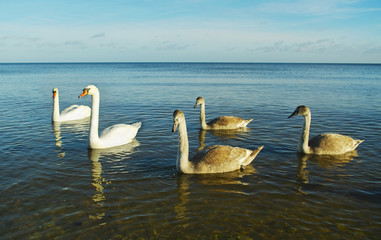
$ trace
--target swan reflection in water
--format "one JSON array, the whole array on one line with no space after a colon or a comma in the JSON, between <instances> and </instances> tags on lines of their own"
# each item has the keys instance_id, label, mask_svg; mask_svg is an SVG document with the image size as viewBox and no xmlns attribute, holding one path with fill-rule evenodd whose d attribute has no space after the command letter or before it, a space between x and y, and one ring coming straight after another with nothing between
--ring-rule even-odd
<instances>
[{"instance_id":1,"label":"swan reflection in water","mask_svg":"<svg viewBox=\"0 0 381 240\"><path fill-rule=\"evenodd\" d=\"M244 186L249 184L243 180L247 176L254 175L256 172L253 166L250 164L243 169L230 172L223 173L205 174L179 174L178 177L178 190L177 188L179 202L174 208L175 213L177 218L184 220L189 219L188 214L194 210L188 210L187 204L189 201L192 190L190 186L193 184L199 184L211 186L214 186L214 192L219 193L223 192L228 193L243 194L247 194L239 190L239 186ZM191 204L188 208L192 208Z\"/></svg>"},{"instance_id":2,"label":"swan reflection in water","mask_svg":"<svg viewBox=\"0 0 381 240\"><path fill-rule=\"evenodd\" d=\"M306 169L307 167L307 161L311 161L317 163L318 166L324 168L328 169L343 165L353 160L353 158L357 157L358 155L356 150L340 155L316 155L300 153L297 153L298 164L297 175L297 180L304 184L308 184L309 183L309 179L308 174L309 176L310 171ZM299 189L301 192L301 187Z\"/></svg>"},{"instance_id":3,"label":"swan reflection in water","mask_svg":"<svg viewBox=\"0 0 381 240\"><path fill-rule=\"evenodd\" d=\"M65 152L63 147L63 143L61 134L62 132L70 134L76 133L74 134L78 135L87 136L87 131L89 127L89 119L87 118L88 119L83 119L74 121L66 122L54 122L52 123L55 139L55 144L57 148L55 151L57 153L57 157L61 159L65 157Z\"/></svg>"},{"instance_id":4,"label":"swan reflection in water","mask_svg":"<svg viewBox=\"0 0 381 240\"><path fill-rule=\"evenodd\" d=\"M53 123L53 128L55 139L55 144L57 147L58 148L54 151L57 153L57 157L59 158L63 158L65 155L65 151L64 153L62 145L61 128L61 124L59 123Z\"/></svg>"},{"instance_id":5,"label":"swan reflection in water","mask_svg":"<svg viewBox=\"0 0 381 240\"><path fill-rule=\"evenodd\" d=\"M245 135L250 131L250 128L246 127L242 128L229 130L210 130L200 129L199 132L199 146L198 151L202 150L207 146L204 144L205 140L206 132L220 138L227 139L239 139Z\"/></svg>"},{"instance_id":6,"label":"swan reflection in water","mask_svg":"<svg viewBox=\"0 0 381 240\"><path fill-rule=\"evenodd\" d=\"M91 172L93 180L92 179L92 184L95 189L94 195L92 197L93 202L99 207L103 207L103 204L106 199L104 192L104 186L112 183L104 177L102 177L103 170L102 168L101 159L108 159L120 161L124 159L130 155L134 153L136 147L137 147L141 144L135 139L128 144L112 148L104 149L88 149L88 157L92 163L92 167ZM96 219L100 219L104 217L105 213L103 212L98 212L93 216L89 216Z\"/></svg>"}]
</instances>

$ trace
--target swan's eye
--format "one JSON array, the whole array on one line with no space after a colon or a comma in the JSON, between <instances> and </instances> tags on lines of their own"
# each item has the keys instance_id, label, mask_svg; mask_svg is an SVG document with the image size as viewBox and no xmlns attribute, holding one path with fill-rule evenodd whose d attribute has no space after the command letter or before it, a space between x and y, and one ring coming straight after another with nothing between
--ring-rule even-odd
<instances>
[{"instance_id":1,"label":"swan's eye","mask_svg":"<svg viewBox=\"0 0 381 240\"><path fill-rule=\"evenodd\" d=\"M89 93L89 88L84 88L83 91L85 94L86 95L90 94Z\"/></svg>"}]
</instances>

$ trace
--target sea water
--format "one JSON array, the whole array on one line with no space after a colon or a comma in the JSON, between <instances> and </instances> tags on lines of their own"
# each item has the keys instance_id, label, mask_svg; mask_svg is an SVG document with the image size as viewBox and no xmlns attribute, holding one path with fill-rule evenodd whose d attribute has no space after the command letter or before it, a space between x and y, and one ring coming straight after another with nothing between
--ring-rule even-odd
<instances>
[{"instance_id":1,"label":"sea water","mask_svg":"<svg viewBox=\"0 0 381 240\"><path fill-rule=\"evenodd\" d=\"M200 63L43 63L37 64L0 64L0 239L249 239L377 239L381 226L381 134L381 65L375 64ZM178 133L172 133L173 113L177 109L182 110L186 117L191 156L205 146L223 144L252 149L265 145L250 166L242 170L221 174L191 175L178 174L176 170L176 158L178 146ZM99 131L113 124L143 122L134 142L117 148L102 150L88 150L89 120L68 124L52 124L52 88L59 88L61 110L73 104L91 105L91 96L77 98L88 84L95 84L100 92ZM311 136L326 132L334 132L365 140L352 155L339 157L299 155L296 151L303 120L301 116L286 119L298 105L307 105L312 111ZM246 119L255 118L246 129L239 131L199 131L199 108L193 109L197 96L205 98L207 120L224 115L233 115Z\"/></svg>"}]
</instances>

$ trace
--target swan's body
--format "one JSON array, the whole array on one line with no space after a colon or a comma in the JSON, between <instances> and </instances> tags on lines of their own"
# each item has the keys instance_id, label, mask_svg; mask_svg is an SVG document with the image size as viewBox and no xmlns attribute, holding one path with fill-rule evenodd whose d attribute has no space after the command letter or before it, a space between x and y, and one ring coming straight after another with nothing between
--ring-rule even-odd
<instances>
[{"instance_id":1,"label":"swan's body","mask_svg":"<svg viewBox=\"0 0 381 240\"><path fill-rule=\"evenodd\" d=\"M57 88L53 88L53 110L52 121L55 122L60 122L73 121L82 119L89 118L91 114L91 109L89 106L79 105L72 105L64 110L60 113L59 104L59 92Z\"/></svg>"},{"instance_id":2,"label":"swan's body","mask_svg":"<svg viewBox=\"0 0 381 240\"><path fill-rule=\"evenodd\" d=\"M196 103L194 107L195 109L199 104L200 106L200 126L202 129L209 130L213 129L216 130L222 130L242 128L247 126L253 119L245 120L235 116L222 116L214 119L206 123L205 108L205 101L203 97L198 97L196 101Z\"/></svg>"},{"instance_id":3,"label":"swan's body","mask_svg":"<svg viewBox=\"0 0 381 240\"><path fill-rule=\"evenodd\" d=\"M343 154L355 150L360 143L365 140L355 140L348 136L337 134L330 133L326 134L322 134L315 137L309 140L309 136L311 119L311 114L310 109L306 106L300 105L295 110L288 118L298 115L302 115L304 118L304 123L302 133L299 140L298 147L298 152L309 154L317 154L321 155L328 154L326 155Z\"/></svg>"},{"instance_id":4,"label":"swan's body","mask_svg":"<svg viewBox=\"0 0 381 240\"><path fill-rule=\"evenodd\" d=\"M98 135L99 113L99 108L100 96L98 88L93 85L88 85L83 91L79 98L87 95L92 95L92 111L90 123L89 148L94 149L98 149L114 147L126 144L131 142L135 137L138 131L141 126L141 122L138 122L131 125L123 124L119 124L111 126L105 129L101 134L101 136Z\"/></svg>"},{"instance_id":5,"label":"swan's body","mask_svg":"<svg viewBox=\"0 0 381 240\"><path fill-rule=\"evenodd\" d=\"M236 147L217 145L212 146L196 154L193 158L189 160L189 147L186 124L185 117L181 110L176 110L173 115L174 117L173 127L172 131L175 132L178 127L179 131L179 145L180 155L177 160L176 164L179 172L192 174L215 173L230 172L238 169L251 163L264 146L261 146L255 150L252 150Z\"/></svg>"}]
</instances>

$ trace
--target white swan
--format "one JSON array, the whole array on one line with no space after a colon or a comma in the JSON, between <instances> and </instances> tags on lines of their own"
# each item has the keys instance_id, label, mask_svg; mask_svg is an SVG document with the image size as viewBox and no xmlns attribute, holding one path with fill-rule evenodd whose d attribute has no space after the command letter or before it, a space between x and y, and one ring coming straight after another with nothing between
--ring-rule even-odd
<instances>
[{"instance_id":1,"label":"white swan","mask_svg":"<svg viewBox=\"0 0 381 240\"><path fill-rule=\"evenodd\" d=\"M58 88L53 88L53 110L52 121L55 122L61 122L78 120L90 117L91 113L91 109L89 106L79 105L72 105L64 110L63 110L60 115L59 102L59 93Z\"/></svg>"},{"instance_id":2,"label":"white swan","mask_svg":"<svg viewBox=\"0 0 381 240\"><path fill-rule=\"evenodd\" d=\"M98 134L99 114L99 110L100 96L99 91L97 87L93 85L88 85L83 91L83 93L78 97L80 98L86 95L92 95L92 111L90 125L89 144L89 148L94 149L98 149L114 147L126 144L132 141L135 137L138 131L141 126L141 122L138 122L131 125L123 124L119 124L111 126L102 131L100 138Z\"/></svg>"},{"instance_id":3,"label":"white swan","mask_svg":"<svg viewBox=\"0 0 381 240\"><path fill-rule=\"evenodd\" d=\"M199 97L196 99L196 103L194 107L195 109L199 104L200 106L200 127L203 129L208 130L212 129L216 130L229 129L234 129L246 127L253 119L245 120L238 117L232 116L221 116L212 120L207 123L206 124L205 109L205 101L203 97Z\"/></svg>"},{"instance_id":4,"label":"white swan","mask_svg":"<svg viewBox=\"0 0 381 240\"><path fill-rule=\"evenodd\" d=\"M252 150L236 147L217 145L212 146L197 154L189 161L189 147L186 124L185 117L182 111L176 109L173 114L173 127L172 131L175 132L178 127L179 131L179 144L180 156L177 157L176 165L179 172L192 174L215 173L230 172L238 169L251 163L264 146L259 146L256 150Z\"/></svg>"},{"instance_id":5,"label":"white swan","mask_svg":"<svg viewBox=\"0 0 381 240\"><path fill-rule=\"evenodd\" d=\"M298 152L309 154L321 154L319 155L328 154L326 155L343 154L355 150L358 145L365 140L355 140L348 136L337 134L329 133L331 134L322 134L315 137L309 140L309 136L311 119L311 114L310 110L307 106L301 105L296 108L295 110L288 118L298 115L302 115L304 118L304 123L301 136L300 137L298 145Z\"/></svg>"}]
</instances>

